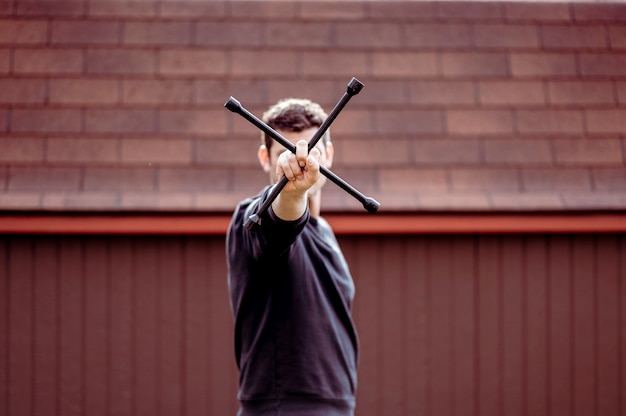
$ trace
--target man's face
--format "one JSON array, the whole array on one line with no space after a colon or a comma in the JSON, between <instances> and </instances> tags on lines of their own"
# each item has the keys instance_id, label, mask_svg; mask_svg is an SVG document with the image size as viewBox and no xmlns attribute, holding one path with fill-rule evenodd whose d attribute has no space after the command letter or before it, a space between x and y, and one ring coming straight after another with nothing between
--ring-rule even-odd
<instances>
[{"instance_id":1,"label":"man's face","mask_svg":"<svg viewBox=\"0 0 626 416\"><path fill-rule=\"evenodd\" d=\"M286 148L274 141L269 151L263 145L259 151L259 160L264 170L269 174L271 184L275 183L281 178L276 178L276 162L281 153L286 152ZM299 132L277 130L282 136L294 144L299 140L303 139L308 142L318 129L316 128L310 128ZM316 145L320 152L320 165L330 168L332 164L332 160L334 151L332 144L330 140L326 146L321 138ZM321 189L326 182L326 178L322 176L318 182L309 190L309 194L313 194Z\"/></svg>"}]
</instances>

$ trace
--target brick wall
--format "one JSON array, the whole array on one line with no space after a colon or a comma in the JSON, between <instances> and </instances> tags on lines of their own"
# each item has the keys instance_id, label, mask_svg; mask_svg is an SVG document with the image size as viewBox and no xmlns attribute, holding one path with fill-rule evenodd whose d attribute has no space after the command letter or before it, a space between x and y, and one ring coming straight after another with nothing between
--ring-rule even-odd
<instances>
[{"instance_id":1,"label":"brick wall","mask_svg":"<svg viewBox=\"0 0 626 416\"><path fill-rule=\"evenodd\" d=\"M237 201L261 188L268 180L256 161L259 131L239 116L222 108L231 94L256 115L282 96L309 96L330 110L345 90L347 82L355 75L366 87L353 98L331 127L337 152L333 170L363 192L381 201L383 210L499 210L622 209L626 207L626 3L538 2L253 1L169 0L115 1L95 0L57 1L0 0L0 210L168 210L230 211ZM360 211L360 205L330 183L325 191L326 210Z\"/></svg>"}]
</instances>

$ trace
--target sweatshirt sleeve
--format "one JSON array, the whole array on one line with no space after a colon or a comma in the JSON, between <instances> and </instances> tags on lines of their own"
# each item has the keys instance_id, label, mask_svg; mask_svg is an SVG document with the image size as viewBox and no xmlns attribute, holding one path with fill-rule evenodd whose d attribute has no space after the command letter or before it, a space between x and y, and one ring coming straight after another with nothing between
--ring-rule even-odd
<instances>
[{"instance_id":1,"label":"sweatshirt sleeve","mask_svg":"<svg viewBox=\"0 0 626 416\"><path fill-rule=\"evenodd\" d=\"M260 224L254 225L250 231L244 226L250 215L256 213L269 194L272 188L268 186L256 197L242 202L236 209L229 231L229 251L239 253L257 261L281 255L289 249L304 228L310 217L308 208L300 219L292 221L285 221L276 216L271 207L260 217Z\"/></svg>"}]
</instances>

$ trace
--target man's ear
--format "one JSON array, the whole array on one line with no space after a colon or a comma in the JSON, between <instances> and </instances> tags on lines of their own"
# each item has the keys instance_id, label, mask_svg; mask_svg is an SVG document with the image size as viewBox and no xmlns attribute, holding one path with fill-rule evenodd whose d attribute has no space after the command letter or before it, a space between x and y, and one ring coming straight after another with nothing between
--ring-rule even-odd
<instances>
[{"instance_id":1,"label":"man's ear","mask_svg":"<svg viewBox=\"0 0 626 416\"><path fill-rule=\"evenodd\" d=\"M331 141L327 141L325 149L326 149L325 156L326 160L326 164L325 166L330 169L332 166L332 164L334 156L334 147Z\"/></svg>"},{"instance_id":2,"label":"man's ear","mask_svg":"<svg viewBox=\"0 0 626 416\"><path fill-rule=\"evenodd\" d=\"M258 154L257 154L259 162L263 169L266 173L270 173L271 166L270 163L270 157L269 152L265 145L261 145L258 150Z\"/></svg>"}]
</instances>

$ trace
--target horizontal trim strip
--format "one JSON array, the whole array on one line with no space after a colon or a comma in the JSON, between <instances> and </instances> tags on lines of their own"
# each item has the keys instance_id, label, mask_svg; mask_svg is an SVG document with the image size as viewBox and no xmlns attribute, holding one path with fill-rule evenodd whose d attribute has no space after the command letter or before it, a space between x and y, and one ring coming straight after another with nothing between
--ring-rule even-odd
<instances>
[{"instance_id":1,"label":"horizontal trim strip","mask_svg":"<svg viewBox=\"0 0 626 416\"><path fill-rule=\"evenodd\" d=\"M337 234L378 235L388 235L474 233L617 233L626 232L626 213L597 213L525 214L452 214L332 214L324 215ZM226 214L208 215L186 214L161 214L79 215L14 214L0 216L0 234L54 234L159 235L225 235L231 216Z\"/></svg>"}]
</instances>

